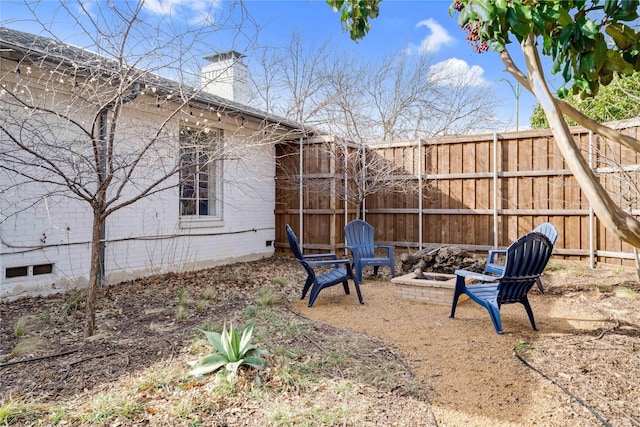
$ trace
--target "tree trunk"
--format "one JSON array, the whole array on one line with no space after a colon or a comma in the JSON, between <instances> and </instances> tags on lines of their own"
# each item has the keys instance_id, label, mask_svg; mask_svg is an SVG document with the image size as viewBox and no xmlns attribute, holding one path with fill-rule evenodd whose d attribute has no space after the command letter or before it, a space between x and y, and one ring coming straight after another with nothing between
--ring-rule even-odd
<instances>
[{"instance_id":1,"label":"tree trunk","mask_svg":"<svg viewBox=\"0 0 640 427\"><path fill-rule=\"evenodd\" d=\"M533 35L529 35L522 45L528 72L531 90L539 102L544 111L557 144L568 166L602 224L620 239L640 248L640 222L617 206L603 187L585 160L575 142L555 100L545 82Z\"/></svg>"},{"instance_id":2,"label":"tree trunk","mask_svg":"<svg viewBox=\"0 0 640 427\"><path fill-rule=\"evenodd\" d=\"M95 323L96 305L98 286L98 280L100 265L100 258L99 254L101 231L104 221L100 212L94 210L94 215L91 248L91 261L89 282L87 290L84 337L86 338L92 336L95 330Z\"/></svg>"},{"instance_id":3,"label":"tree trunk","mask_svg":"<svg viewBox=\"0 0 640 427\"><path fill-rule=\"evenodd\" d=\"M362 208L363 204L360 200L356 202L356 218L354 219L360 219L363 217L362 212Z\"/></svg>"}]
</instances>

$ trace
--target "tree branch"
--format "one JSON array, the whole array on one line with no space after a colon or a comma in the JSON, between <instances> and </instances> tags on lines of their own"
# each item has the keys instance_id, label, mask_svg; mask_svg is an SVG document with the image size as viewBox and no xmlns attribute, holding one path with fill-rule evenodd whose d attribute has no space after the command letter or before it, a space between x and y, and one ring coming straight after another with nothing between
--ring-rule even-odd
<instances>
[{"instance_id":1,"label":"tree branch","mask_svg":"<svg viewBox=\"0 0 640 427\"><path fill-rule=\"evenodd\" d=\"M544 111L558 146L570 170L580 184L582 190L592 206L599 220L618 237L636 247L640 247L640 222L617 206L602 186L582 155L571 134L568 126L561 114L556 100L553 96L545 81L534 37L531 33L522 43L522 47L527 66L529 87L538 100Z\"/></svg>"}]
</instances>

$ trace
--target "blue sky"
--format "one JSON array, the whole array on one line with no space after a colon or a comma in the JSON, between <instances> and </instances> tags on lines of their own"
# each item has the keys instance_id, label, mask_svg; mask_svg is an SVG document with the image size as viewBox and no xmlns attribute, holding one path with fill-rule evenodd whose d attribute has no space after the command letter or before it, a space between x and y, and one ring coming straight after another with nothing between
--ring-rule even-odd
<instances>
[{"instance_id":1,"label":"blue sky","mask_svg":"<svg viewBox=\"0 0 640 427\"><path fill-rule=\"evenodd\" d=\"M516 100L513 87L500 79L514 80L506 73L497 53L491 51L477 55L465 39L466 34L458 27L455 14L453 18L448 14L449 1L385 0L380 5L380 16L372 21L372 29L364 40L355 43L342 31L339 16L324 1L288 0L249 0L244 3L246 9L258 26L258 46L287 46L293 32L298 32L305 43L321 43L328 40L350 55L362 57L373 62L385 55L402 54L407 48L413 55L430 54L434 63L447 61L446 67L458 73L473 72L493 88L502 106L497 112L500 118L510 123L508 129L515 129ZM148 14L160 16L170 13L186 22L199 20L201 16L211 10L220 12L231 6L228 1L198 0L147 0ZM3 0L0 4L0 19L2 25L30 32L39 32L39 26L24 20L30 13L21 1ZM522 91L519 97L520 129L526 127L536 101L528 92ZM42 20L54 21L53 30L60 38L79 45L83 44L73 38L72 30L62 17L41 16ZM242 49L242 41L236 41L232 47L230 41L222 37L208 42L215 45L230 44L218 48L219 52L228 48ZM44 0L38 7L41 14L46 14L57 2ZM97 7L97 0L84 0L89 7ZM511 52L520 51L516 46Z\"/></svg>"}]
</instances>

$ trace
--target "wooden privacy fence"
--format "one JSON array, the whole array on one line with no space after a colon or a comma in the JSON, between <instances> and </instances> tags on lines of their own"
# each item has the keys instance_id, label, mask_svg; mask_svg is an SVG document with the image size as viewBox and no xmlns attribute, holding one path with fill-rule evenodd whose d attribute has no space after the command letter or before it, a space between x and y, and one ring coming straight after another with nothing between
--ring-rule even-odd
<instances>
[{"instance_id":1,"label":"wooden privacy fence","mask_svg":"<svg viewBox=\"0 0 640 427\"><path fill-rule=\"evenodd\" d=\"M399 168L394 176L386 176L387 182L397 179L405 180L410 191L386 191L384 185L364 199L364 219L375 227L376 242L393 245L399 250L412 250L433 245L457 245L471 251L485 251L491 248L504 247L542 222L550 221L558 229L559 235L553 254L573 259L588 260L592 266L597 262L633 265L634 247L621 241L599 223L575 179L567 168L549 129L502 134L476 135L367 145L367 156L377 156ZM358 145L331 138L314 138L277 146L276 197L276 250L288 251L284 225L291 224L307 253L341 251L344 243L343 225L357 216L356 204L342 196L357 177L350 170L353 152L362 149ZM636 216L640 215L638 180L640 161L637 153L576 126L572 133L583 154L612 198L624 209ZM637 138L639 120L615 123L615 127ZM364 171L363 180L373 182L374 171Z\"/></svg>"}]
</instances>

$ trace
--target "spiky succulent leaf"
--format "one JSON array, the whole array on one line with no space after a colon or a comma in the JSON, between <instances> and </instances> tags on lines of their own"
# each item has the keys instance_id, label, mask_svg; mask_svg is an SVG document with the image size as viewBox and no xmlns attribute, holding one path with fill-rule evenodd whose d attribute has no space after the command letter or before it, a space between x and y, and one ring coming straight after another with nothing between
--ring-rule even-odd
<instances>
[{"instance_id":1,"label":"spiky succulent leaf","mask_svg":"<svg viewBox=\"0 0 640 427\"><path fill-rule=\"evenodd\" d=\"M266 365L267 363L265 359L263 359L259 356L255 357L250 357L248 356L243 359L245 365L251 366L253 368L259 370L263 369Z\"/></svg>"},{"instance_id":2,"label":"spiky succulent leaf","mask_svg":"<svg viewBox=\"0 0 640 427\"><path fill-rule=\"evenodd\" d=\"M253 332L254 324L252 321L245 329L242 334L242 338L241 338L239 347L240 349L241 355L254 348L256 348L254 345L250 344Z\"/></svg>"},{"instance_id":3,"label":"spiky succulent leaf","mask_svg":"<svg viewBox=\"0 0 640 427\"><path fill-rule=\"evenodd\" d=\"M234 376L237 375L238 368L244 363L244 359L240 359L240 360L230 363L225 364L225 369Z\"/></svg>"},{"instance_id":4,"label":"spiky succulent leaf","mask_svg":"<svg viewBox=\"0 0 640 427\"><path fill-rule=\"evenodd\" d=\"M193 368L189 373L192 376L199 376L208 374L217 370L224 366L228 363L227 359L220 353L216 353L207 356L200 360Z\"/></svg>"},{"instance_id":5,"label":"spiky succulent leaf","mask_svg":"<svg viewBox=\"0 0 640 427\"><path fill-rule=\"evenodd\" d=\"M217 333L218 332L207 331L201 330L201 331L205 336L210 344L220 353L224 353L224 347L222 343L223 341L221 334Z\"/></svg>"}]
</instances>

